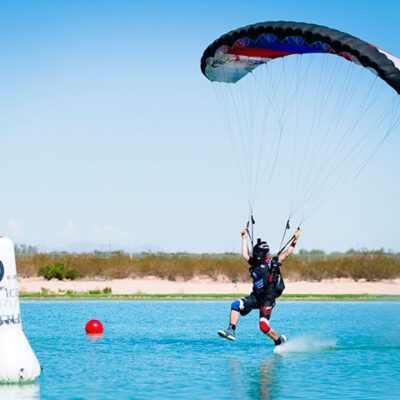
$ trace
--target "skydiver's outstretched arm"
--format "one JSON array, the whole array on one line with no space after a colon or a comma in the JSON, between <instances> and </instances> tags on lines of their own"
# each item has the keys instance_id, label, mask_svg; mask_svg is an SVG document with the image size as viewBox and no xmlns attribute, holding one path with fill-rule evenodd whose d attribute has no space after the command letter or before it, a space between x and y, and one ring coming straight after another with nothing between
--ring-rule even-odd
<instances>
[{"instance_id":1,"label":"skydiver's outstretched arm","mask_svg":"<svg viewBox=\"0 0 400 400\"><path fill-rule=\"evenodd\" d=\"M296 230L295 234L294 235L294 239L287 251L278 257L278 261L281 263L288 257L292 254L297 243L298 238L300 234L300 230Z\"/></svg>"},{"instance_id":2,"label":"skydiver's outstretched arm","mask_svg":"<svg viewBox=\"0 0 400 400\"><path fill-rule=\"evenodd\" d=\"M248 246L248 241L247 239L248 235L248 231L249 230L245 229L241 232L242 238L242 256L247 262L250 258L250 256Z\"/></svg>"}]
</instances>

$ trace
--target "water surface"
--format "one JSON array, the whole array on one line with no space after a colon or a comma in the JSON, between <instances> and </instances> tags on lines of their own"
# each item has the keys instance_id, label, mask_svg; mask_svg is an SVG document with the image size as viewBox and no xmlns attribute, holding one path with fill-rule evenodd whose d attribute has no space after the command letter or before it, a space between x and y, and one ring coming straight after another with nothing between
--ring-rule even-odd
<instances>
[{"instance_id":1,"label":"water surface","mask_svg":"<svg viewBox=\"0 0 400 400\"><path fill-rule=\"evenodd\" d=\"M227 327L230 302L190 301L93 301L67 302L22 302L23 324L24 330L44 370L36 385L19 388L0 388L0 397L6 400L10 390L17 391L9 398L46 399L306 399L400 399L400 302L280 302L274 310L271 324L278 332L288 335L289 342L280 354L275 354L272 342L258 330L258 312L253 312L239 321L236 342L230 342L217 336L216 330ZM103 338L87 338L84 330L86 322L93 318L101 320L106 330Z\"/></svg>"}]
</instances>

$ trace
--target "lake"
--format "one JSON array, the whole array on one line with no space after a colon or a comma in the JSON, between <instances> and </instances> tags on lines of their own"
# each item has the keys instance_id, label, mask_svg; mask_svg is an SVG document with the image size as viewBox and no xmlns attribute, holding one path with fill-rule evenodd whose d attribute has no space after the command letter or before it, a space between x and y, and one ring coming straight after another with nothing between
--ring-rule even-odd
<instances>
[{"instance_id":1,"label":"lake","mask_svg":"<svg viewBox=\"0 0 400 400\"><path fill-rule=\"evenodd\" d=\"M217 336L217 330L227 328L230 305L228 301L23 301L21 305L24 330L43 368L42 374L34 385L0 386L0 398L27 399L269 399L400 399L400 302L279 302L272 313L271 326L288 337L289 341L279 354L274 353L273 342L258 329L258 312L254 311L239 321L236 342L227 341ZM91 319L99 319L104 324L104 337L86 337L84 324Z\"/></svg>"}]
</instances>

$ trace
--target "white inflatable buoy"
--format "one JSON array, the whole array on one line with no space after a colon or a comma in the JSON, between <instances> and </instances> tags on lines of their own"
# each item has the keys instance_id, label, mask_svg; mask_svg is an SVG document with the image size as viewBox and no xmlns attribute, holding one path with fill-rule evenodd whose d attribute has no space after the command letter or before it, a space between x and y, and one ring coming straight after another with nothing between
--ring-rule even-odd
<instances>
[{"instance_id":1,"label":"white inflatable buoy","mask_svg":"<svg viewBox=\"0 0 400 400\"><path fill-rule=\"evenodd\" d=\"M32 349L22 330L19 300L17 277L14 249L13 243L9 238L0 237L0 383L13 383L32 382L39 376L41 370L40 365Z\"/></svg>"},{"instance_id":2,"label":"white inflatable buoy","mask_svg":"<svg viewBox=\"0 0 400 400\"><path fill-rule=\"evenodd\" d=\"M36 400L40 399L40 389L38 384L34 383L30 383L26 384L8 384L0 385L0 399L5 400Z\"/></svg>"}]
</instances>

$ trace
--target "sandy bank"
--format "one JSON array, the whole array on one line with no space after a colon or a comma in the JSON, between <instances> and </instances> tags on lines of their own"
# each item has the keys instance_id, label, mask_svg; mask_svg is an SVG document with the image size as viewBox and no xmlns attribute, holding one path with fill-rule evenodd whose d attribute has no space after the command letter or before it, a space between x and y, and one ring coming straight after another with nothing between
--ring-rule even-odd
<instances>
[{"instance_id":1,"label":"sandy bank","mask_svg":"<svg viewBox=\"0 0 400 400\"><path fill-rule=\"evenodd\" d=\"M64 281L53 280L47 281L42 278L19 278L19 290L24 293L36 293L45 288L54 293L70 290L81 292L98 289L102 290L106 287L111 287L113 294L135 294L139 293L154 294L220 294L251 293L251 283L239 282L235 284L226 279L215 281L205 278L198 278L188 281L170 281L152 277L142 279L90 280ZM381 294L400 295L400 278L390 281L368 282L362 280L356 281L349 279L332 279L319 282L299 281L293 281L285 280L286 286L285 294Z\"/></svg>"}]
</instances>

